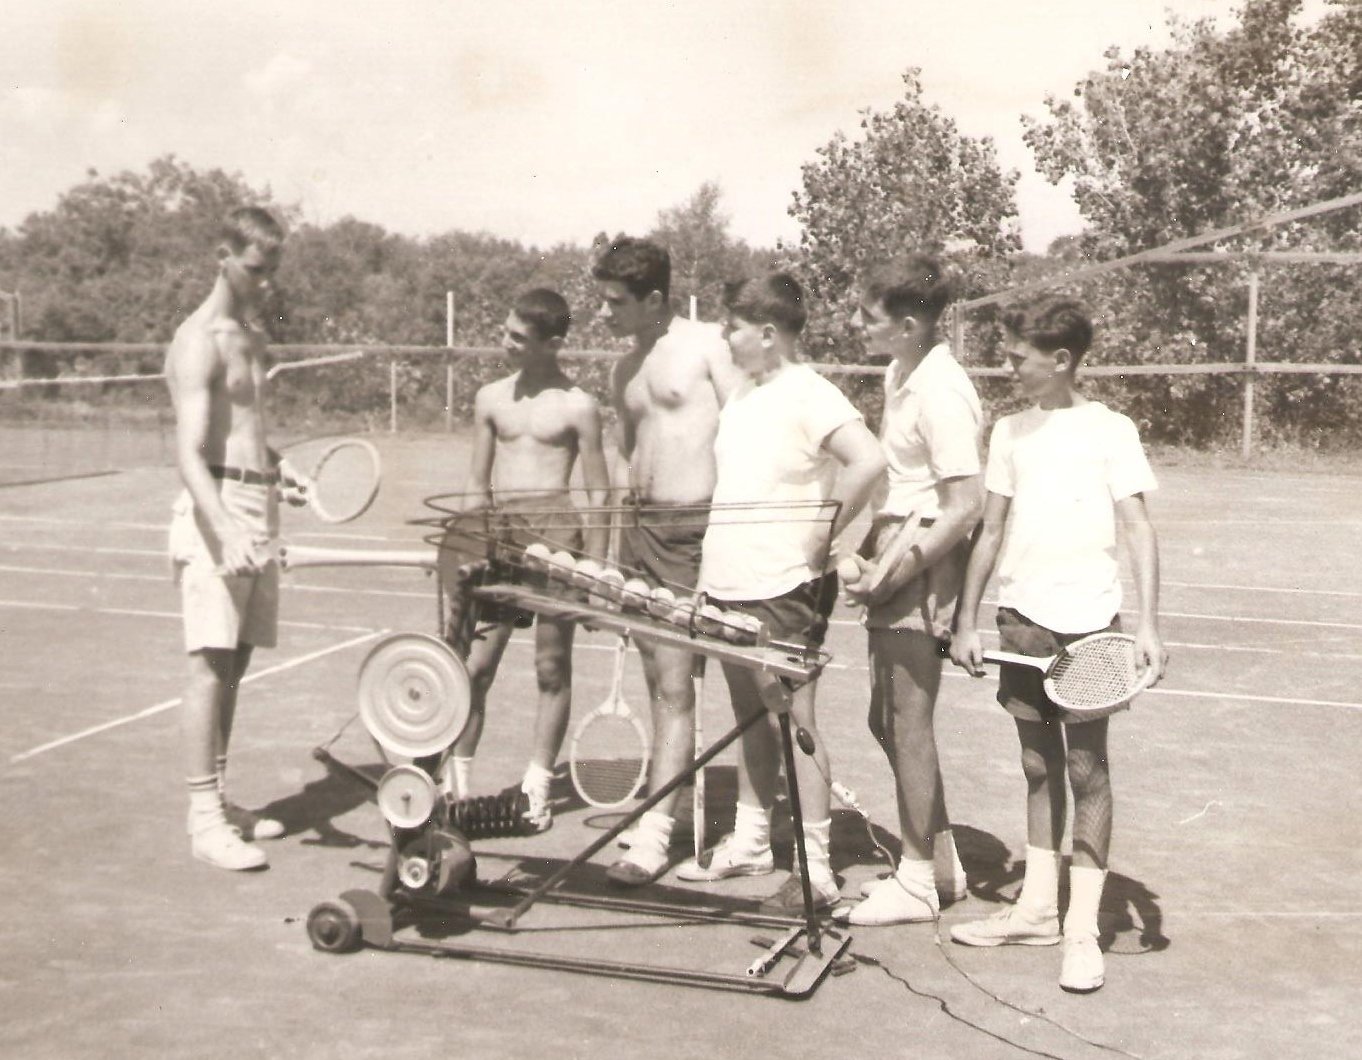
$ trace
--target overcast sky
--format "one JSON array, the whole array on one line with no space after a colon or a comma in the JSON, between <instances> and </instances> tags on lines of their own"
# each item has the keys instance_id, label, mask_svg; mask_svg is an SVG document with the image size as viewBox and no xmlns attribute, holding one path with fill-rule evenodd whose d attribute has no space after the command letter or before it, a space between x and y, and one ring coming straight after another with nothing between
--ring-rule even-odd
<instances>
[{"instance_id":1,"label":"overcast sky","mask_svg":"<svg viewBox=\"0 0 1362 1060\"><path fill-rule=\"evenodd\" d=\"M598 230L643 231L662 209L683 202L707 179L720 183L733 233L761 246L798 233L786 213L803 164L838 130L855 132L861 108L888 108L901 94L901 72L920 66L927 94L970 135L994 137L1004 165L1022 172L1019 196L1024 240L1035 251L1081 224L1068 196L1036 174L1020 134L1020 114L1043 114L1046 93L1067 93L1087 71L1102 67L1105 47L1164 43L1167 10L1188 18L1227 15L1236 5L1226 0L564 0L229 0L5 0L0 11L0 226L13 226L32 211L46 209L91 166L106 175L172 152L194 166L233 169L321 224L349 214L413 236L457 229L482 230L540 245L589 241ZM1312 15L1325 1L1306 0Z\"/></svg>"}]
</instances>

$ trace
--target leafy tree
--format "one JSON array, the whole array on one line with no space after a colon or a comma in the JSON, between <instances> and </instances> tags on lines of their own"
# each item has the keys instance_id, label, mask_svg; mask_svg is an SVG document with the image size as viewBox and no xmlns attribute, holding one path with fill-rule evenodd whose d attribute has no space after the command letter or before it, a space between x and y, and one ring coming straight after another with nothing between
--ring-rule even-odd
<instances>
[{"instance_id":1,"label":"leafy tree","mask_svg":"<svg viewBox=\"0 0 1362 1060\"><path fill-rule=\"evenodd\" d=\"M1016 172L1001 171L992 139L967 137L939 107L925 100L917 68L903 75L905 96L886 112L863 111L860 126L864 136L854 141L839 133L819 151L817 159L803 167L802 184L789 211L803 227L798 248L786 252L806 283L816 311L809 328L808 345L819 359L856 360L860 347L847 336L857 273L866 266L915 249L939 253L960 268L968 290L987 289L1004 258L1020 249L1015 199Z\"/></svg>"},{"instance_id":2,"label":"leafy tree","mask_svg":"<svg viewBox=\"0 0 1362 1060\"><path fill-rule=\"evenodd\" d=\"M729 217L721 211L722 192L718 183L706 182L684 203L661 211L649 236L669 249L672 262L672 296L678 312L688 313L690 297L696 298L700 316L715 320L719 314L724 284L758 271L771 261L771 253L755 249L729 235Z\"/></svg>"},{"instance_id":3,"label":"leafy tree","mask_svg":"<svg viewBox=\"0 0 1362 1060\"><path fill-rule=\"evenodd\" d=\"M1172 22L1173 44L1165 50L1107 51L1107 67L1078 83L1071 98L1048 98L1049 119L1026 121L1026 137L1044 173L1055 182L1068 178L1089 228L1079 242L1088 257L1105 258L1157 246L1168 241L1357 191L1362 176L1362 6L1343 2L1310 27L1299 25L1300 0L1247 0L1231 26L1221 31L1212 21ZM1084 291L1107 316L1106 345L1122 353L1115 359L1166 362L1238 360L1245 346L1245 268L1156 267L1111 275ZM1354 347L1342 322L1357 319L1362 306L1355 271L1305 266L1266 272L1260 338L1263 359L1334 362ZM1129 409L1160 437L1204 443L1234 432L1239 387L1223 377L1151 377L1129 388ZM1328 377L1288 376L1265 387L1270 413L1263 419L1308 440L1324 440L1303 427L1312 417L1332 423L1346 438L1362 430L1362 396ZM1356 249L1362 246L1362 210L1355 209L1245 236L1231 244L1240 249Z\"/></svg>"}]
</instances>

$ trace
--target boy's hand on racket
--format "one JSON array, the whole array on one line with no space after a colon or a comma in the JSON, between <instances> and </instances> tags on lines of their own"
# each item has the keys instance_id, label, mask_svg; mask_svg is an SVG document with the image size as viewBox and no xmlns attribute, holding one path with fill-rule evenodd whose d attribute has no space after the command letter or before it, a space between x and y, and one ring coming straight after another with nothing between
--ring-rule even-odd
<instances>
[{"instance_id":1,"label":"boy's hand on racket","mask_svg":"<svg viewBox=\"0 0 1362 1060\"><path fill-rule=\"evenodd\" d=\"M281 461L280 468L280 498L291 507L305 507L309 502L309 490L312 484L307 477L295 471L287 465L287 461Z\"/></svg>"},{"instance_id":2,"label":"boy's hand on racket","mask_svg":"<svg viewBox=\"0 0 1362 1060\"><path fill-rule=\"evenodd\" d=\"M254 573L262 569L268 560L262 555L261 546L268 542L239 521L233 520L229 525L220 529L218 535L221 552L221 561L217 569L224 575L236 576Z\"/></svg>"},{"instance_id":3,"label":"boy's hand on racket","mask_svg":"<svg viewBox=\"0 0 1362 1060\"><path fill-rule=\"evenodd\" d=\"M1168 653L1156 629L1141 626L1136 632L1134 650L1137 669L1141 675L1152 671L1153 676L1149 681L1147 687L1151 687L1159 682L1165 674L1168 658Z\"/></svg>"},{"instance_id":4,"label":"boy's hand on racket","mask_svg":"<svg viewBox=\"0 0 1362 1060\"><path fill-rule=\"evenodd\" d=\"M981 639L977 630L971 628L954 632L949 643L949 655L953 663L962 668L975 677L982 677L985 672L983 668L983 651Z\"/></svg>"}]
</instances>

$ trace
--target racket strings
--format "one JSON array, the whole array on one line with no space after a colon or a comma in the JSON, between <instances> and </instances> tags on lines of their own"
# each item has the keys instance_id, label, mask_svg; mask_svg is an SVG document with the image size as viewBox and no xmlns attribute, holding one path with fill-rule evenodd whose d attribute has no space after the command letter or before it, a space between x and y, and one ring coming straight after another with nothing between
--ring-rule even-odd
<instances>
[{"instance_id":1,"label":"racket strings","mask_svg":"<svg viewBox=\"0 0 1362 1060\"><path fill-rule=\"evenodd\" d=\"M329 451L320 461L314 473L310 488L312 492L311 502L321 515L337 521L348 521L364 511L372 500L378 483L378 475L371 452L364 445L339 445Z\"/></svg>"},{"instance_id":2,"label":"racket strings","mask_svg":"<svg viewBox=\"0 0 1362 1060\"><path fill-rule=\"evenodd\" d=\"M618 805L633 797L642 785L647 765L647 747L642 735L631 720L620 715L600 714L586 723L577 734L573 746L572 775L579 794L589 803L595 805Z\"/></svg>"},{"instance_id":3,"label":"racket strings","mask_svg":"<svg viewBox=\"0 0 1362 1060\"><path fill-rule=\"evenodd\" d=\"M1137 689L1136 671L1133 654L1127 641L1113 638L1095 641L1081 646L1058 660L1050 676L1056 699L1074 708L1096 708L1121 702L1131 696Z\"/></svg>"}]
</instances>

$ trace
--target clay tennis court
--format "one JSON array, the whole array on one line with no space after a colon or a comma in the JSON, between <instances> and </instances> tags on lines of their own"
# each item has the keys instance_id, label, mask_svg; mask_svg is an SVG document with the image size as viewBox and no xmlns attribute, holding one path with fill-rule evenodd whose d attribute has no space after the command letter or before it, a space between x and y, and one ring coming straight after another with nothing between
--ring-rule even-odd
<instances>
[{"instance_id":1,"label":"clay tennis court","mask_svg":"<svg viewBox=\"0 0 1362 1060\"><path fill-rule=\"evenodd\" d=\"M954 947L923 925L853 931L854 972L830 978L805 1002L369 950L341 957L313 951L303 925L311 907L350 888L376 886L387 830L365 787L312 757L319 743L353 766L377 768L382 760L353 717L356 668L381 632L433 630L434 585L416 570L309 570L288 578L279 649L258 654L241 698L232 753L234 796L285 821L290 835L269 845L270 870L234 876L189 858L175 706L183 673L177 597L168 578L162 542L176 475L166 467L0 489L0 637L3 956L0 974L0 1052L13 1056L684 1057L733 1056L1341 1057L1362 1051L1356 1013L1362 998L1362 830L1356 810L1356 769L1362 753L1362 576L1353 560L1362 520L1358 475L1157 466L1164 487L1150 501L1163 552L1163 630L1173 655L1168 680L1111 725L1117 827L1102 914L1108 984L1093 996L1068 996L1057 987L1058 949ZM948 799L972 894L945 911L940 929L992 912L1018 893L1025 842L1021 778L1011 721L992 703L993 682L948 675L938 717ZM758 953L750 926L683 924L548 906L534 909L508 946L740 972ZM461 482L468 452L459 437L376 438L386 465L380 502L356 524L328 528L288 515L287 535L307 544L386 547L418 544L422 497ZM836 769L881 826L893 830L892 787L865 723L864 641L850 614L840 611L828 645L835 659L820 686L820 721ZM534 698L527 637L516 636L494 691L477 772L489 792L520 778ZM476 843L481 877L562 863L614 821L578 802L560 777L560 812L546 835ZM835 811L833 859L849 896L882 866L857 816ZM575 659L574 716L606 695L611 637L583 632ZM731 821L732 761L726 754L710 772L712 828ZM715 893L735 902L769 892L781 877L717 884ZM729 717L725 694L710 681L705 725L717 735ZM608 851L572 880L578 890L603 889ZM646 704L636 659L625 694L641 710ZM666 898L682 889L666 876L644 896ZM790 864L788 825L777 857Z\"/></svg>"}]
</instances>

